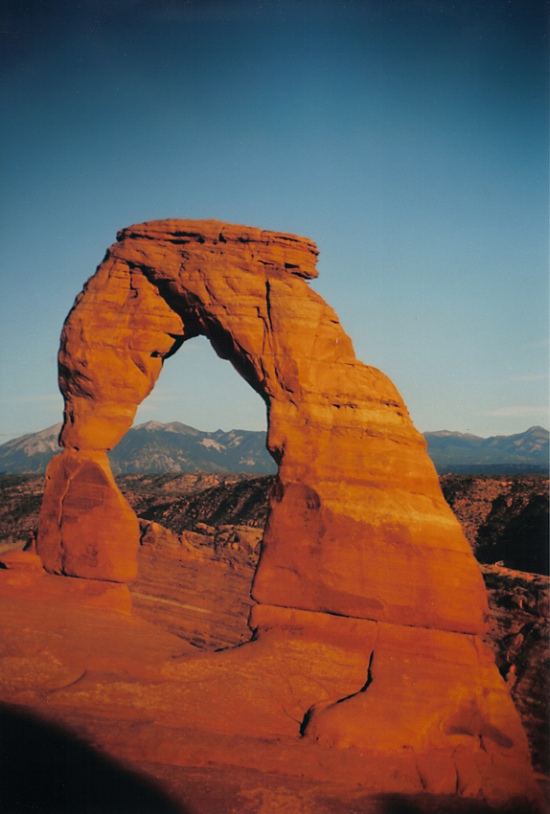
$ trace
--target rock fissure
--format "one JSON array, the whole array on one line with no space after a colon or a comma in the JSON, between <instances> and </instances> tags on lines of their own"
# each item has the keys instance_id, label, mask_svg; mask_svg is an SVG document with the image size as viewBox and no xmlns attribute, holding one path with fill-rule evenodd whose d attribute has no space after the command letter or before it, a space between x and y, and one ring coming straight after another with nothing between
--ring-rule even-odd
<instances>
[{"instance_id":1,"label":"rock fissure","mask_svg":"<svg viewBox=\"0 0 550 814\"><path fill-rule=\"evenodd\" d=\"M374 655L374 650L370 653L369 662L367 669L367 676L365 682L361 688L356 692L339 699L334 703L340 704L351 699L355 697L361 693L365 693L371 685L373 681L372 670L371 671Z\"/></svg>"},{"instance_id":2,"label":"rock fissure","mask_svg":"<svg viewBox=\"0 0 550 814\"><path fill-rule=\"evenodd\" d=\"M59 536L59 558L60 574L68 575L65 569L66 547L64 539L64 529L65 525L64 520L64 504L67 498L71 486L72 478L71 474L69 473L63 489L60 495L59 506L57 518L57 524Z\"/></svg>"}]
</instances>

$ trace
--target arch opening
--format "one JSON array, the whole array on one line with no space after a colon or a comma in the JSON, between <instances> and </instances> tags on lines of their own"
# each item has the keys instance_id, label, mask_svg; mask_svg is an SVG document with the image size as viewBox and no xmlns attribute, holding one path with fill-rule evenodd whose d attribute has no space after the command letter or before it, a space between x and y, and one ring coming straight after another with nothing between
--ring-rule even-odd
<instances>
[{"instance_id":1,"label":"arch opening","mask_svg":"<svg viewBox=\"0 0 550 814\"><path fill-rule=\"evenodd\" d=\"M204 432L213 432L219 429L226 431L239 429L267 432L267 415L265 402L230 361L216 353L208 336L201 334L182 343L164 358L164 364L154 388L138 407L133 426L153 420L165 423L180 421Z\"/></svg>"},{"instance_id":2,"label":"arch opening","mask_svg":"<svg viewBox=\"0 0 550 814\"><path fill-rule=\"evenodd\" d=\"M248 620L252 603L250 595L265 523L267 490L277 468L265 446L267 423L265 407L243 377L213 350L207 336L200 335L186 341L163 367L154 389L138 409L134 423L140 430L128 432L109 455L116 481L140 518L140 543L137 559L137 579L129 585L135 613L201 649L217 650L235 646L250 639ZM117 465L118 450L125 454L127 448L135 451L135 470L159 470L158 474L124 476ZM172 471L160 474L172 446L161 446L169 442L174 445ZM179 458L188 454L195 455L200 464L194 468ZM158 421L163 399L167 398L161 425ZM143 445L141 451L135 449L138 433ZM246 433L247 425L255 424L254 433ZM198 438L190 428L202 431Z\"/></svg>"}]
</instances>

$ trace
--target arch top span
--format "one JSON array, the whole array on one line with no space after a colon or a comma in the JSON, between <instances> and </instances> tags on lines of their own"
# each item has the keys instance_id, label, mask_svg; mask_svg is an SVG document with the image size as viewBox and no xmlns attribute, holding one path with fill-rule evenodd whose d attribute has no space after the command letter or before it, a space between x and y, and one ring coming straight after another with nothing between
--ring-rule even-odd
<instances>
[{"instance_id":1,"label":"arch top span","mask_svg":"<svg viewBox=\"0 0 550 814\"><path fill-rule=\"evenodd\" d=\"M185 340L202 333L208 337L219 355L229 360L267 403L277 389L291 387L287 370L286 378L275 368L272 357L286 353L283 338L286 328L272 323L286 317L276 305L283 295L294 304L286 319L295 319L299 331L305 319L323 321L323 303L304 282L316 276L317 247L311 240L250 227L240 227L213 220L201 221L166 220L134 225L120 231L94 276L89 280L68 317L63 330L59 358L60 386L65 399L65 420L60 443L66 447L111 449L130 427L138 405L150 393L164 362Z\"/></svg>"},{"instance_id":2,"label":"arch top span","mask_svg":"<svg viewBox=\"0 0 550 814\"><path fill-rule=\"evenodd\" d=\"M231 224L213 219L192 220L166 219L137 224L121 229L117 234L117 243L143 239L151 241L156 240L182 246L188 245L196 249L207 244L212 252L217 245L221 253L227 256L235 252L238 265L242 267L246 261L247 255L244 249L249 243L252 251L247 260L254 260L258 263L267 265L273 271L296 275L308 279L317 278L316 260L319 252L315 243L310 239L290 234Z\"/></svg>"}]
</instances>

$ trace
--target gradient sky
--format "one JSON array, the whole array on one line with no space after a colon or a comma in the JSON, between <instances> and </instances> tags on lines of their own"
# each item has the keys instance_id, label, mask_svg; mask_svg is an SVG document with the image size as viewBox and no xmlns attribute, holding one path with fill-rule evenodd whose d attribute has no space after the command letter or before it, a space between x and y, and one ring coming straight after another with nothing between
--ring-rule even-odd
<instances>
[{"instance_id":1,"label":"gradient sky","mask_svg":"<svg viewBox=\"0 0 550 814\"><path fill-rule=\"evenodd\" d=\"M156 218L212 218L304 235L318 243L320 279L311 284L336 310L361 360L380 368L395 381L420 431L448 429L485 436L520 432L537 423L548 427L548 170L547 3L538 0L123 0L3 0L0 8L2 235L0 379L0 441L46 427L61 420L62 402L57 390L56 355L62 323L75 297L123 226ZM139 411L138 420L178 420L205 430L266 427L263 403L226 363L217 358L205 339L189 341L166 365L155 390Z\"/></svg>"}]
</instances>

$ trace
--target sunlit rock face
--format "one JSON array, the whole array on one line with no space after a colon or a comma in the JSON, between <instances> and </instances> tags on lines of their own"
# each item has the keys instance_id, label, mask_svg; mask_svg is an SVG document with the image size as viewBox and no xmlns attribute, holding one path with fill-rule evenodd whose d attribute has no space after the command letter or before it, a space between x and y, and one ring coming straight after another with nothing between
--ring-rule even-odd
<instances>
[{"instance_id":1,"label":"sunlit rock face","mask_svg":"<svg viewBox=\"0 0 550 814\"><path fill-rule=\"evenodd\" d=\"M330 657L330 643L361 651L359 674L340 688L305 692L295 731L320 744L394 753L409 764L411 754L435 755L443 768L439 775L423 757L415 768L424 789L473 795L498 787L494 766L508 767L502 797L523 788L529 774L526 738L492 657L476 636L484 629L487 607L482 577L461 528L444 500L422 436L414 428L399 392L384 374L358 361L335 312L308 285L316 275L317 248L308 239L213 221L164 220L124 228L79 297L64 326L59 357L59 382L66 402L61 442L66 451L50 464L36 547L48 571L89 579L125 582L134 578L139 531L134 517L111 477L105 451L112 448L131 426L137 407L152 389L164 362L184 341L203 333L220 356L228 360L267 404L268 448L279 466L252 595L256 602L250 623L257 636L280 640L303 633L325 645L316 658ZM254 647L247 645L230 657L245 664L254 685ZM284 675L284 661L277 660L276 669ZM308 655L307 671L317 672Z\"/></svg>"},{"instance_id":2,"label":"sunlit rock face","mask_svg":"<svg viewBox=\"0 0 550 814\"><path fill-rule=\"evenodd\" d=\"M260 561L254 584L254 596L258 603L474 633L482 629L487 604L480 574L459 526L443 498L423 440L412 424L400 395L384 374L359 362L335 312L310 287L307 280L315 276L316 245L305 239L212 221L161 221L125 228L78 299L64 326L59 357L60 384L66 403L61 442L75 461L86 461L86 475L49 474L60 493L59 477L71 485L63 503L73 511L77 492L87 496L80 523L88 512L90 473L108 465L95 454L112 448L131 426L138 405L151 392L166 357L187 339L204 333L220 356L228 359L267 403L269 449L280 466ZM131 522L123 535L110 534L111 540L99 541L95 522L88 531L81 527L81 548L97 546L96 566L91 547L87 560L65 553L63 570L75 576L128 580ZM94 491L104 489L104 526L121 513L121 499L105 498L115 488L105 475L100 486L95 476ZM117 576L115 550L105 555L98 548L119 550L122 568ZM52 557L44 554L47 568L59 570Z\"/></svg>"}]
</instances>

